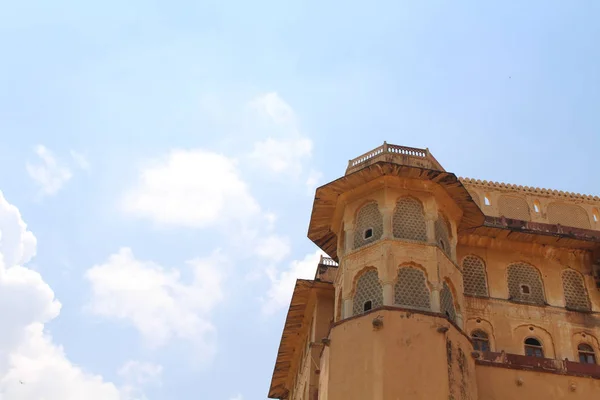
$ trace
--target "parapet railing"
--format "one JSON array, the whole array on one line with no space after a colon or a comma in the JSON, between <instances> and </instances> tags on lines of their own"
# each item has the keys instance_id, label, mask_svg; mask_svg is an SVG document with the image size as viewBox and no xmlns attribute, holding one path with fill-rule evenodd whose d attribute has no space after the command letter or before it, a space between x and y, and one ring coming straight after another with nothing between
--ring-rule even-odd
<instances>
[{"instance_id":1,"label":"parapet railing","mask_svg":"<svg viewBox=\"0 0 600 400\"><path fill-rule=\"evenodd\" d=\"M415 148L390 144L384 141L384 144L364 154L349 161L346 173L350 171L372 159L384 154L401 155L418 158L431 161L437 169L443 170L438 162L430 153L428 148L424 149Z\"/></svg>"},{"instance_id":2,"label":"parapet railing","mask_svg":"<svg viewBox=\"0 0 600 400\"><path fill-rule=\"evenodd\" d=\"M320 258L318 266L334 267L338 267L338 263L334 260L332 258L326 257L325 257L321 255Z\"/></svg>"}]
</instances>

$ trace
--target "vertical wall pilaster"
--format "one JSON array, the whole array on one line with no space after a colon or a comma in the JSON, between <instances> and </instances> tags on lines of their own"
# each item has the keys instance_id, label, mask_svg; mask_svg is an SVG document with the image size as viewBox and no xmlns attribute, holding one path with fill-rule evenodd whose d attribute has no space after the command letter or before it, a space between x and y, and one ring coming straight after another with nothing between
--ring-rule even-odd
<instances>
[{"instance_id":1,"label":"vertical wall pilaster","mask_svg":"<svg viewBox=\"0 0 600 400\"><path fill-rule=\"evenodd\" d=\"M435 222L436 216L426 213L425 216L426 227L427 237L427 241L434 244L436 243L435 230Z\"/></svg>"},{"instance_id":2,"label":"vertical wall pilaster","mask_svg":"<svg viewBox=\"0 0 600 400\"><path fill-rule=\"evenodd\" d=\"M347 299L343 300L343 319L351 317L353 312L353 301L350 297L350 299Z\"/></svg>"},{"instance_id":3,"label":"vertical wall pilaster","mask_svg":"<svg viewBox=\"0 0 600 400\"><path fill-rule=\"evenodd\" d=\"M392 223L393 215L393 209L389 206L385 206L381 207L381 209L383 220L383 232L382 239L388 239L393 238L393 227Z\"/></svg>"},{"instance_id":4,"label":"vertical wall pilaster","mask_svg":"<svg viewBox=\"0 0 600 400\"><path fill-rule=\"evenodd\" d=\"M383 305L388 306L390 306L394 305L394 284L391 282L387 282L383 283Z\"/></svg>"},{"instance_id":5,"label":"vertical wall pilaster","mask_svg":"<svg viewBox=\"0 0 600 400\"><path fill-rule=\"evenodd\" d=\"M430 296L431 306L431 310L434 312L438 312L438 314L441 310L440 299L441 284L437 283L432 283L431 298Z\"/></svg>"},{"instance_id":6,"label":"vertical wall pilaster","mask_svg":"<svg viewBox=\"0 0 600 400\"><path fill-rule=\"evenodd\" d=\"M349 223L346 230L345 231L345 253L349 252L353 249L354 241L355 224L353 223Z\"/></svg>"}]
</instances>

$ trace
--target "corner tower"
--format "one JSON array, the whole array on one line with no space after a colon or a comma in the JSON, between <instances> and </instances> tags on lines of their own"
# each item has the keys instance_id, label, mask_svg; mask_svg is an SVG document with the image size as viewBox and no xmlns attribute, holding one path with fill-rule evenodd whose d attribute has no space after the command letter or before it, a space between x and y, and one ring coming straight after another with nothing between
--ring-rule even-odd
<instances>
[{"instance_id":1,"label":"corner tower","mask_svg":"<svg viewBox=\"0 0 600 400\"><path fill-rule=\"evenodd\" d=\"M344 176L317 189L310 222L308 237L339 264L333 283L335 311L328 339L322 349L319 371L319 399L339 400L354 399L477 399L477 389L474 383L475 361L470 355L473 348L469 338L464 332L464 306L462 272L457 262L456 249L458 232L483 225L485 217L466 189L455 175L445 171L429 151L384 143L378 148L350 161Z\"/></svg>"}]
</instances>

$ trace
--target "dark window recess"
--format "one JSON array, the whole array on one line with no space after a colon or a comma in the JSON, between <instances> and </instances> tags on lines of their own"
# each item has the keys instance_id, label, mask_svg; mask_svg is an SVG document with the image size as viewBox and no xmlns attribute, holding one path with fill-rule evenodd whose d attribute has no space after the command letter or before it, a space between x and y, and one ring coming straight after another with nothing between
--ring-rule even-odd
<instances>
[{"instance_id":1,"label":"dark window recess","mask_svg":"<svg viewBox=\"0 0 600 400\"><path fill-rule=\"evenodd\" d=\"M373 301L369 300L365 302L363 306L363 310L364 312L368 311L372 309L372 302Z\"/></svg>"},{"instance_id":2,"label":"dark window recess","mask_svg":"<svg viewBox=\"0 0 600 400\"><path fill-rule=\"evenodd\" d=\"M474 350L485 352L489 352L490 350L489 340L488 336L485 332L481 331L474 331L472 334L472 338Z\"/></svg>"},{"instance_id":3,"label":"dark window recess","mask_svg":"<svg viewBox=\"0 0 600 400\"><path fill-rule=\"evenodd\" d=\"M521 285L521 292L524 294L530 294L530 287L527 285Z\"/></svg>"},{"instance_id":4,"label":"dark window recess","mask_svg":"<svg viewBox=\"0 0 600 400\"><path fill-rule=\"evenodd\" d=\"M580 344L578 347L579 361L580 363L587 364L596 364L596 360L595 353L592 347L586 344Z\"/></svg>"},{"instance_id":5,"label":"dark window recess","mask_svg":"<svg viewBox=\"0 0 600 400\"><path fill-rule=\"evenodd\" d=\"M536 339L532 338L529 338L525 340L525 355L533 357L544 358L544 355L542 346L540 342Z\"/></svg>"},{"instance_id":6,"label":"dark window recess","mask_svg":"<svg viewBox=\"0 0 600 400\"><path fill-rule=\"evenodd\" d=\"M373 235L373 229L371 228L369 228L364 231L364 238L365 240L370 239Z\"/></svg>"}]
</instances>

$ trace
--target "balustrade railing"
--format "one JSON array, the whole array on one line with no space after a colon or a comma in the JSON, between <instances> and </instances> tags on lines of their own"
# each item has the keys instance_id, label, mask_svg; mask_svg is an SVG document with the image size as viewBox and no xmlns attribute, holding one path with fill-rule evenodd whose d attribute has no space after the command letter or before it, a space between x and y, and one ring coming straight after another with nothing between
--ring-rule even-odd
<instances>
[{"instance_id":1,"label":"balustrade railing","mask_svg":"<svg viewBox=\"0 0 600 400\"><path fill-rule=\"evenodd\" d=\"M428 149L422 149L404 146L389 144L385 141L384 144L349 161L347 170L347 174L351 170L356 170L360 165L369 161L370 160L386 154L412 157L431 161L434 167L443 170L437 161L431 154Z\"/></svg>"},{"instance_id":2,"label":"balustrade railing","mask_svg":"<svg viewBox=\"0 0 600 400\"><path fill-rule=\"evenodd\" d=\"M332 258L326 257L325 257L321 255L320 258L319 262L319 266L336 267L338 267L338 263L334 260Z\"/></svg>"}]
</instances>

